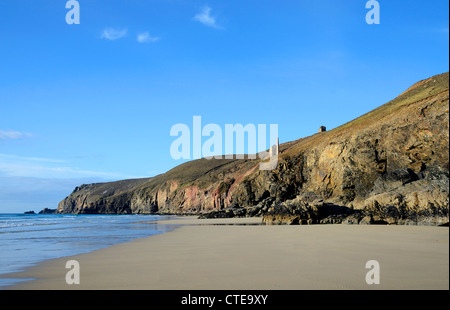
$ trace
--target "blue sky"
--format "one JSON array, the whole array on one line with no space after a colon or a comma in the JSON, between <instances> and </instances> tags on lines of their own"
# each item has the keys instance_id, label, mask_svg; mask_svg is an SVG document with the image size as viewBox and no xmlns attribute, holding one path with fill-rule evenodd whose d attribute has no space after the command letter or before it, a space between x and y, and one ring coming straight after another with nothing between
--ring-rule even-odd
<instances>
[{"instance_id":1,"label":"blue sky","mask_svg":"<svg viewBox=\"0 0 450 310\"><path fill-rule=\"evenodd\" d=\"M365 0L336 1L332 0L313 1L223 0L198 1L190 0L80 0L80 25L67 25L65 0L0 0L0 212L22 212L29 209L38 211L44 207L54 208L78 184L158 175L181 163L170 157L170 146L175 138L170 136L170 128L178 122L192 126L193 115L201 115L203 124L278 124L281 143L314 134L322 124L331 129L355 118L392 99L419 80L448 71L449 43L449 4L447 0L419 1L380 1L380 25L367 25Z\"/></svg>"}]
</instances>

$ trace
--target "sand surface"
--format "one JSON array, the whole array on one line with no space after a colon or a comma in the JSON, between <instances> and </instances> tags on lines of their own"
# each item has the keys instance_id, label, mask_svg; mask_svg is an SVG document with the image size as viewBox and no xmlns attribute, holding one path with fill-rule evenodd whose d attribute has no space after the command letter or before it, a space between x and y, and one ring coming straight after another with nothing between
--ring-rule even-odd
<instances>
[{"instance_id":1,"label":"sand surface","mask_svg":"<svg viewBox=\"0 0 450 310\"><path fill-rule=\"evenodd\" d=\"M14 278L35 279L8 288L13 289L141 289L178 289L269 290L286 289L290 290L317 289L449 289L449 227L333 225L291 226L235 225L230 224L258 224L262 219L199 220L190 217L161 222L161 225L182 225L171 232L145 238L84 254L46 261L21 273L14 274ZM77 260L80 265L80 285L68 285L65 280L68 270L64 267L68 260ZM371 259L380 263L380 285L370 285L366 284L366 263Z\"/></svg>"}]
</instances>

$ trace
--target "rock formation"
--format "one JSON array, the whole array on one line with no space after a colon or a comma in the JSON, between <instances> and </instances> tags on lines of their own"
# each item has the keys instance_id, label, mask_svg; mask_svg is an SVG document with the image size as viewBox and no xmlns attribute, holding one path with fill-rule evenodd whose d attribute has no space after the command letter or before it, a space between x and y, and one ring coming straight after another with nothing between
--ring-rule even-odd
<instances>
[{"instance_id":1,"label":"rock formation","mask_svg":"<svg viewBox=\"0 0 450 310\"><path fill-rule=\"evenodd\" d=\"M39 211L39 214L55 214L57 213L57 209L53 209L45 208L43 210Z\"/></svg>"},{"instance_id":2,"label":"rock formation","mask_svg":"<svg viewBox=\"0 0 450 310\"><path fill-rule=\"evenodd\" d=\"M85 185L76 188L58 207L58 213L159 214L196 214L206 217L261 216L266 223L309 224L320 223L391 224L419 224L440 225L448 223L449 197L449 74L445 73L419 82L393 100L366 114L335 129L279 145L279 161L276 170L262 172L258 169L260 160L229 160L204 159L188 162L154 178Z\"/></svg>"}]
</instances>

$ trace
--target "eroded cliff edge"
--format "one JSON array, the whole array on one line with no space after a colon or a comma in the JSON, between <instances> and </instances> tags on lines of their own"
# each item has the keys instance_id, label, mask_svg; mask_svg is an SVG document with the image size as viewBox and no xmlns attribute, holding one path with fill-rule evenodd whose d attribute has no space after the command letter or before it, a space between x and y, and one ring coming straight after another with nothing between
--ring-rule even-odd
<instances>
[{"instance_id":1,"label":"eroded cliff edge","mask_svg":"<svg viewBox=\"0 0 450 310\"><path fill-rule=\"evenodd\" d=\"M449 208L449 75L445 73L419 82L393 100L366 114L335 129L281 145L278 166L273 171L259 171L259 160L198 160L186 163L154 178L84 185L78 187L58 205L58 213L155 214L198 214L204 217L262 216L267 223L309 224L315 223L404 224L424 224L437 225L448 224Z\"/></svg>"}]
</instances>

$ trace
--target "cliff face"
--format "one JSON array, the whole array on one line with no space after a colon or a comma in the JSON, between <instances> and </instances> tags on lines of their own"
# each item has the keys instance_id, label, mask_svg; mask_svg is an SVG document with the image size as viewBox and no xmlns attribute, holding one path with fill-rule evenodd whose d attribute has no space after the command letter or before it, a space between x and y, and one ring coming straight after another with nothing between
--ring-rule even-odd
<instances>
[{"instance_id":1,"label":"cliff face","mask_svg":"<svg viewBox=\"0 0 450 310\"><path fill-rule=\"evenodd\" d=\"M448 223L449 161L449 101L448 72L417 83L394 100L336 129L280 145L280 153L277 169L270 171L259 171L259 160L198 160L181 165L166 173L150 179L128 180L111 183L84 185L75 189L73 193L59 204L58 213L117 213L202 214L207 217L262 216L267 223L368 223L409 224L420 223L438 225Z\"/></svg>"}]
</instances>

